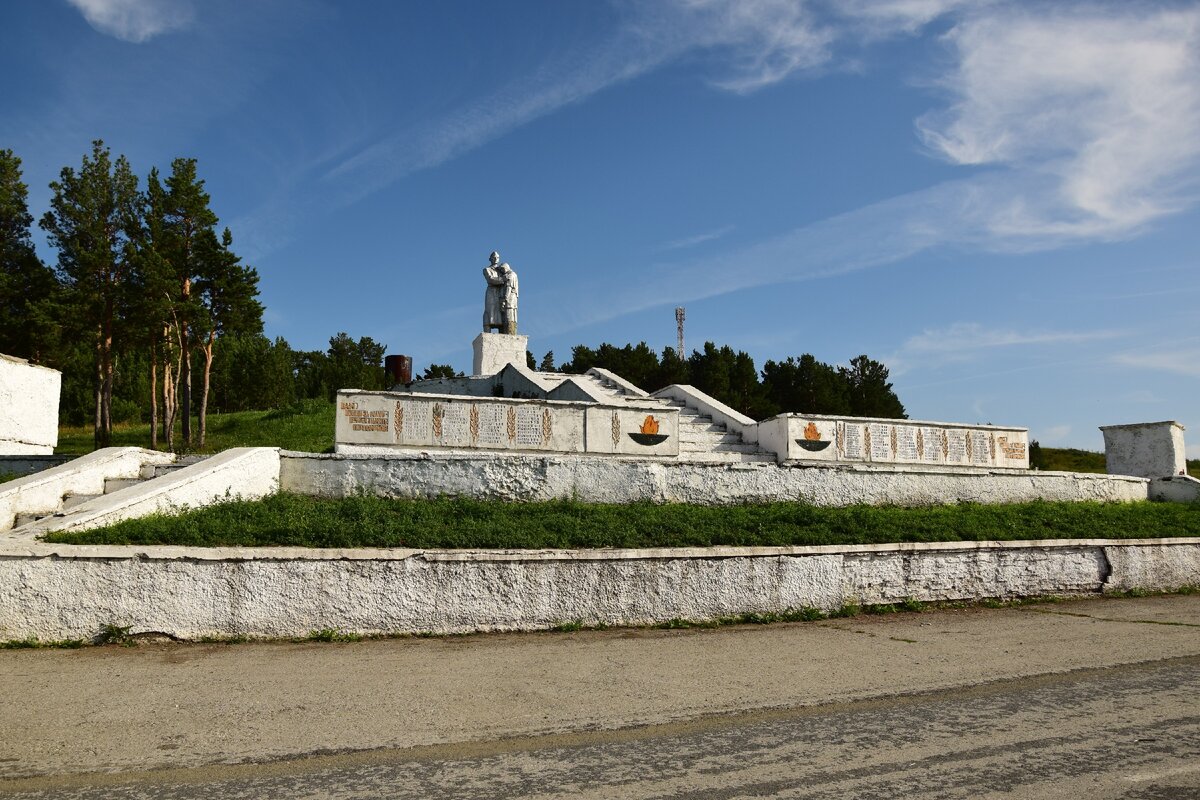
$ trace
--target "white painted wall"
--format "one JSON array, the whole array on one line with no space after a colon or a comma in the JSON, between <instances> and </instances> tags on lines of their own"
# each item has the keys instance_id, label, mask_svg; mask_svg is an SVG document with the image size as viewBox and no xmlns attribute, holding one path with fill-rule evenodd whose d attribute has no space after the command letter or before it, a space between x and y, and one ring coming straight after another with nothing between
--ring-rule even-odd
<instances>
[{"instance_id":1,"label":"white painted wall","mask_svg":"<svg viewBox=\"0 0 1200 800\"><path fill-rule=\"evenodd\" d=\"M1127 501L1148 499L1148 479L1078 473L999 470L903 470L862 466L811 466L763 464L721 464L639 459L473 453L313 454L284 451L281 460L281 487L286 491L330 497L348 496L360 491L391 497L424 497L450 495L518 501L575 498L588 502L628 503L638 501L695 503L709 505L798 500L822 506L844 506L858 504L916 506L964 502L1006 503L1035 501Z\"/></svg>"},{"instance_id":2,"label":"white painted wall","mask_svg":"<svg viewBox=\"0 0 1200 800\"><path fill-rule=\"evenodd\" d=\"M1200 539L1177 540L954 543L798 548L732 548L606 551L469 551L236 549L0 545L0 641L36 636L45 640L94 637L106 624L129 626L133 633L154 631L185 639L214 636L288 637L326 628L363 633L456 633L472 631L544 629L567 621L628 625L814 607L830 611L846 603L958 600L1136 589L1170 589L1200 583Z\"/></svg>"},{"instance_id":3,"label":"white painted wall","mask_svg":"<svg viewBox=\"0 0 1200 800\"><path fill-rule=\"evenodd\" d=\"M0 354L0 454L27 455L52 453L58 442L58 416L61 385L61 373L55 370L30 364L24 360Z\"/></svg>"}]
</instances>

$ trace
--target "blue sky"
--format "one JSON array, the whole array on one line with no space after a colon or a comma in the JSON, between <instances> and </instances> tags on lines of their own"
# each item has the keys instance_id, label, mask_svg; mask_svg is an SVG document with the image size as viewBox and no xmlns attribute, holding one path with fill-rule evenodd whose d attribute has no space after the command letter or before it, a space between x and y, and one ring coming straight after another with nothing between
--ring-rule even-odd
<instances>
[{"instance_id":1,"label":"blue sky","mask_svg":"<svg viewBox=\"0 0 1200 800\"><path fill-rule=\"evenodd\" d=\"M656 350L675 342L674 306L686 305L688 349L711 340L751 352L757 364L807 352L837 364L863 352L890 365L895 386L912 418L1028 426L1043 444L1103 449L1097 425L1175 418L1189 427L1189 455L1200 458L1200 3L956 2L952 0L545 2L320 2L316 0L9 0L0 11L0 63L10 78L0 99L0 144L21 156L35 216L47 209L50 181L101 137L142 175L178 156L195 157L236 249L261 273L268 332L304 349L322 349L335 331L376 338L391 351L468 370L485 288L480 271L496 248L521 276L521 328L538 358L549 349L565 362L572 345L647 341Z\"/></svg>"}]
</instances>

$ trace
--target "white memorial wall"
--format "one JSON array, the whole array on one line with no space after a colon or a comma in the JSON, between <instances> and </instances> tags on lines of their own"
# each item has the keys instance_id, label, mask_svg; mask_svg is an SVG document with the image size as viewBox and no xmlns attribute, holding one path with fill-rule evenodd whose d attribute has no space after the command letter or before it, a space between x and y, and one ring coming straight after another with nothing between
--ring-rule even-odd
<instances>
[{"instance_id":1,"label":"white memorial wall","mask_svg":"<svg viewBox=\"0 0 1200 800\"><path fill-rule=\"evenodd\" d=\"M678 410L659 407L611 406L571 402L351 390L338 392L334 448L340 451L346 446L379 446L399 449L430 448L655 456L677 456L679 451Z\"/></svg>"},{"instance_id":2,"label":"white memorial wall","mask_svg":"<svg viewBox=\"0 0 1200 800\"><path fill-rule=\"evenodd\" d=\"M997 426L978 426L924 421L841 417L820 415L785 414L759 423L759 444L780 454L787 452L784 460L799 461L992 468L1029 469L1028 429Z\"/></svg>"}]
</instances>

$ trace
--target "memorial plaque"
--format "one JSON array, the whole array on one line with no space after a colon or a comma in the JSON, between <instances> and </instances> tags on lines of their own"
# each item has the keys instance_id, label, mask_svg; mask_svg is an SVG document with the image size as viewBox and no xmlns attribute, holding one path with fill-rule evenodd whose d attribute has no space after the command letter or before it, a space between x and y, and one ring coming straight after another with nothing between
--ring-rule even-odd
<instances>
[{"instance_id":1,"label":"memorial plaque","mask_svg":"<svg viewBox=\"0 0 1200 800\"><path fill-rule=\"evenodd\" d=\"M848 460L862 460L864 456L863 426L852 423L840 423L838 429L838 446L841 457Z\"/></svg>"},{"instance_id":2,"label":"memorial plaque","mask_svg":"<svg viewBox=\"0 0 1200 800\"><path fill-rule=\"evenodd\" d=\"M870 438L870 457L872 461L884 461L891 460L893 456L892 439L893 426L880 423L869 423L867 427L867 432Z\"/></svg>"},{"instance_id":3,"label":"memorial plaque","mask_svg":"<svg viewBox=\"0 0 1200 800\"><path fill-rule=\"evenodd\" d=\"M947 451L946 458L949 463L963 463L967 461L967 455L966 446L967 442L966 431L956 429L946 430L947 444Z\"/></svg>"},{"instance_id":4,"label":"memorial plaque","mask_svg":"<svg viewBox=\"0 0 1200 800\"><path fill-rule=\"evenodd\" d=\"M516 426L516 442L519 446L528 447L541 447L543 440L543 421L542 408L523 406L517 409Z\"/></svg>"},{"instance_id":5,"label":"memorial plaque","mask_svg":"<svg viewBox=\"0 0 1200 800\"><path fill-rule=\"evenodd\" d=\"M397 417L399 424L399 428L396 433L399 440L406 443L426 443L430 438L430 419L431 405L427 403L417 403L405 400L398 403L400 411Z\"/></svg>"},{"instance_id":6,"label":"memorial plaque","mask_svg":"<svg viewBox=\"0 0 1200 800\"><path fill-rule=\"evenodd\" d=\"M477 443L482 444L489 444L496 445L507 441L505 406L496 404L480 404L474 407L478 409L478 428Z\"/></svg>"},{"instance_id":7,"label":"memorial plaque","mask_svg":"<svg viewBox=\"0 0 1200 800\"><path fill-rule=\"evenodd\" d=\"M937 428L926 427L920 430L922 440L921 455L922 460L934 462L941 461L943 457L942 445L943 439L943 431Z\"/></svg>"},{"instance_id":8,"label":"memorial plaque","mask_svg":"<svg viewBox=\"0 0 1200 800\"><path fill-rule=\"evenodd\" d=\"M994 444L989 433L985 431L975 430L970 432L971 457L970 460L972 464L990 464L993 460L990 451Z\"/></svg>"},{"instance_id":9,"label":"memorial plaque","mask_svg":"<svg viewBox=\"0 0 1200 800\"><path fill-rule=\"evenodd\" d=\"M920 457L917 445L917 437L918 431L914 426L897 425L892 428L896 438L896 459L907 461L917 461Z\"/></svg>"}]
</instances>

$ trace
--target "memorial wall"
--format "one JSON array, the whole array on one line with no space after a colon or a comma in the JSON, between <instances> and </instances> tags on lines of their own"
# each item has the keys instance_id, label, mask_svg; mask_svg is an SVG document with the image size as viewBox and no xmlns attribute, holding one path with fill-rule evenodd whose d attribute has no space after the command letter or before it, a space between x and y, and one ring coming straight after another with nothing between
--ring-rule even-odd
<instances>
[{"instance_id":1,"label":"memorial wall","mask_svg":"<svg viewBox=\"0 0 1200 800\"><path fill-rule=\"evenodd\" d=\"M784 414L759 423L760 445L787 455L786 461L804 461L993 468L1029 469L1028 429L995 426L972 426L959 424L905 420L855 418L818 415Z\"/></svg>"},{"instance_id":2,"label":"memorial wall","mask_svg":"<svg viewBox=\"0 0 1200 800\"><path fill-rule=\"evenodd\" d=\"M588 403L407 393L346 390L338 392L334 448L343 453L347 446L378 446L406 450L432 448L676 457L679 451L678 410L654 406L608 406Z\"/></svg>"}]
</instances>

